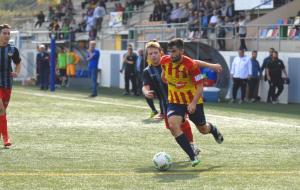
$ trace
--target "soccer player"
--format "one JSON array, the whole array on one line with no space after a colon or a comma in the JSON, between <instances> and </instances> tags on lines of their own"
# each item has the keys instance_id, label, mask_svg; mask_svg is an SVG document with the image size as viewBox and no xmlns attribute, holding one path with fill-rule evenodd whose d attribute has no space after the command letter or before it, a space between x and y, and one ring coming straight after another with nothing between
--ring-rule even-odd
<instances>
[{"instance_id":1,"label":"soccer player","mask_svg":"<svg viewBox=\"0 0 300 190\"><path fill-rule=\"evenodd\" d=\"M148 58L147 61L149 65L145 69L143 75L143 92L146 98L153 99L155 95L163 104L163 111L164 109L166 127L169 128L166 115L167 106L168 98L168 92L166 83L163 82L161 76L162 71L160 63L161 55L161 48L159 43L155 41L149 41L146 45L146 53ZM193 144L193 135L189 123L186 119L181 125L181 129L186 136L191 145L192 149L193 149L195 154L198 155L200 150ZM217 64L211 64L197 60L196 61L199 67L208 67L218 72L222 71L221 65Z\"/></svg>"},{"instance_id":2,"label":"soccer player","mask_svg":"<svg viewBox=\"0 0 300 190\"><path fill-rule=\"evenodd\" d=\"M219 144L223 142L223 136L213 124L206 122L203 106L202 91L203 93L203 79L198 66L192 59L184 55L184 41L178 38L175 38L168 43L168 50L170 54L161 58L162 76L168 83L168 99L167 114L169 127L172 134L175 138L177 142L190 158L193 167L200 163L189 143L187 138L181 129L180 126L187 112L190 120L196 125L201 134L206 134L211 133Z\"/></svg>"},{"instance_id":3,"label":"soccer player","mask_svg":"<svg viewBox=\"0 0 300 190\"><path fill-rule=\"evenodd\" d=\"M0 70L0 126L0 135L2 136L4 144L4 147L7 148L12 144L10 141L8 133L7 125L6 110L8 106L11 94L13 80L12 82L13 77L17 77L20 72L20 64L21 60L18 49L12 45L9 44L10 34L10 28L11 28L8 24L7 24L0 25L0 65L1 65ZM15 65L15 71L12 70L12 63L11 65L12 60Z\"/></svg>"}]
</instances>

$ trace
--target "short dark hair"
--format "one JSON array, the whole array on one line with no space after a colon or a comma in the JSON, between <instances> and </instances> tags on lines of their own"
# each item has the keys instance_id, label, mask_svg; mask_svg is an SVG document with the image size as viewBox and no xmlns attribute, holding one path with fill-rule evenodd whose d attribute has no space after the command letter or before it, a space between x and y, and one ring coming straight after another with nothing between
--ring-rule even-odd
<instances>
[{"instance_id":1,"label":"short dark hair","mask_svg":"<svg viewBox=\"0 0 300 190\"><path fill-rule=\"evenodd\" d=\"M169 48L171 48L175 46L176 48L180 49L184 49L184 41L182 39L178 38L173 38L175 39L170 40L167 45L168 45Z\"/></svg>"},{"instance_id":2,"label":"short dark hair","mask_svg":"<svg viewBox=\"0 0 300 190\"><path fill-rule=\"evenodd\" d=\"M278 51L274 51L272 52L278 55Z\"/></svg>"},{"instance_id":3,"label":"short dark hair","mask_svg":"<svg viewBox=\"0 0 300 190\"><path fill-rule=\"evenodd\" d=\"M0 27L0 32L4 29L11 29L11 26L8 24L1 24Z\"/></svg>"},{"instance_id":4,"label":"short dark hair","mask_svg":"<svg viewBox=\"0 0 300 190\"><path fill-rule=\"evenodd\" d=\"M252 53L257 53L257 50L253 50Z\"/></svg>"}]
</instances>

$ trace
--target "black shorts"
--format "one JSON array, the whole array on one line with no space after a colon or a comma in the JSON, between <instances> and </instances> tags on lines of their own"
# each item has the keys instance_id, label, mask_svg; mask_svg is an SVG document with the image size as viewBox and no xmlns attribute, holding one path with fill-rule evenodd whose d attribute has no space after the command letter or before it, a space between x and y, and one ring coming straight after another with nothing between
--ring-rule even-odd
<instances>
[{"instance_id":1,"label":"black shorts","mask_svg":"<svg viewBox=\"0 0 300 190\"><path fill-rule=\"evenodd\" d=\"M184 119L186 114L190 115L189 116L189 119L197 126L201 126L205 124L206 122L205 114L204 113L203 104L197 104L196 106L196 110L193 114L189 114L187 109L187 105L179 104L173 104L169 103L167 109L167 116L168 118L174 115L180 116Z\"/></svg>"}]
</instances>

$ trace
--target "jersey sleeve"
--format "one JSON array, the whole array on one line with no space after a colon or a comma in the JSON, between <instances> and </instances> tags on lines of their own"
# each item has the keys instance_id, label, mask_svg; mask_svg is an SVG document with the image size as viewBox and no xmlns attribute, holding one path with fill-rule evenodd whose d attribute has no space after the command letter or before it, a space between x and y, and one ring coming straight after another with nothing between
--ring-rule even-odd
<instances>
[{"instance_id":1,"label":"jersey sleeve","mask_svg":"<svg viewBox=\"0 0 300 190\"><path fill-rule=\"evenodd\" d=\"M14 47L14 52L12 56L12 59L15 64L20 64L21 60L21 59L18 49Z\"/></svg>"},{"instance_id":2,"label":"jersey sleeve","mask_svg":"<svg viewBox=\"0 0 300 190\"><path fill-rule=\"evenodd\" d=\"M192 81L195 85L200 84L203 82L203 75L202 77L201 72L198 66L198 64L197 64L191 59L187 57L184 57L183 61L188 70L189 74L191 75Z\"/></svg>"},{"instance_id":3,"label":"jersey sleeve","mask_svg":"<svg viewBox=\"0 0 300 190\"><path fill-rule=\"evenodd\" d=\"M151 78L147 69L149 69L147 68L145 69L144 69L142 77L143 85L151 85Z\"/></svg>"}]
</instances>

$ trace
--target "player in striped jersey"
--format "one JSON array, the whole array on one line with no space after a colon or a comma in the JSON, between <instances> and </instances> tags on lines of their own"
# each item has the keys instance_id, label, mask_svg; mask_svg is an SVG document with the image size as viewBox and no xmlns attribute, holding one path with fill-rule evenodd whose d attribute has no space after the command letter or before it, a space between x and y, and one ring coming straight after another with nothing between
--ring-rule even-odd
<instances>
[{"instance_id":1,"label":"player in striped jersey","mask_svg":"<svg viewBox=\"0 0 300 190\"><path fill-rule=\"evenodd\" d=\"M188 113L190 119L202 134L206 134L211 133L219 144L223 142L223 136L216 127L206 121L203 108L203 101L202 97L203 87L203 79L198 64L193 60L183 54L184 50L184 44L183 40L177 38L172 40L168 44L168 50L171 54L161 57L161 65L163 70L162 77L168 82L168 101L167 116L170 129L177 142L181 147L189 156L192 162L192 166L196 166L200 161L198 160L189 144L188 140L182 131L180 127L182 121L185 117L185 114Z\"/></svg>"},{"instance_id":2,"label":"player in striped jersey","mask_svg":"<svg viewBox=\"0 0 300 190\"><path fill-rule=\"evenodd\" d=\"M20 71L20 64L21 60L18 49L13 46L9 44L10 34L10 26L6 24L2 24L4 25L0 25L0 134L2 137L4 142L4 146L7 148L12 145L11 144L8 133L7 126L6 110L10 99L12 87L12 82L13 77L17 77ZM12 62L16 65L15 70L16 71L13 71L11 62Z\"/></svg>"},{"instance_id":3,"label":"player in striped jersey","mask_svg":"<svg viewBox=\"0 0 300 190\"><path fill-rule=\"evenodd\" d=\"M150 40L146 45L146 50L148 66L144 71L143 76L143 91L144 95L148 98L154 98L154 94L163 104L164 110L166 116L167 105L168 99L167 101L168 92L166 83L163 82L161 76L162 71L160 63L161 55L162 55L161 50L159 43L154 40ZM187 138L190 143L192 143L191 146L196 156L199 152L199 148L198 150L193 143L193 135L189 123L186 119L181 125L181 129ZM197 60L195 60L199 67L207 67L218 72L222 71L221 65L217 64L212 64ZM165 117L166 127L169 128L167 120L167 117Z\"/></svg>"}]
</instances>

